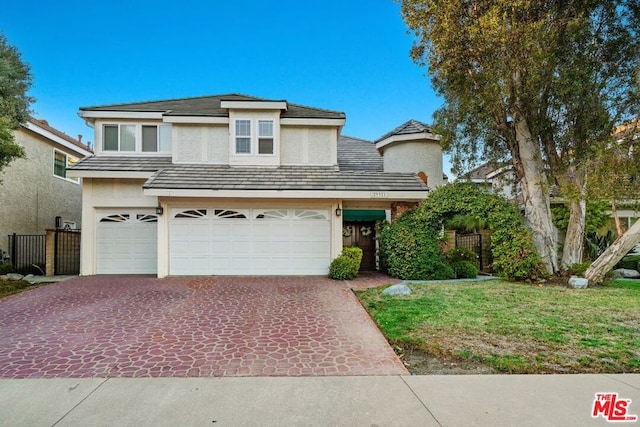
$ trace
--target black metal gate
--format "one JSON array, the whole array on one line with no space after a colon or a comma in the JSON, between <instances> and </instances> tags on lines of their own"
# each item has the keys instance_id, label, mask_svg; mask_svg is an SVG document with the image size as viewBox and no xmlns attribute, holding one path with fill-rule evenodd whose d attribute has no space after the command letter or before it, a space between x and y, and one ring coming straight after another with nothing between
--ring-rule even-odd
<instances>
[{"instance_id":1,"label":"black metal gate","mask_svg":"<svg viewBox=\"0 0 640 427\"><path fill-rule=\"evenodd\" d=\"M475 233L473 234L464 234L462 235L456 234L455 243L456 247L462 247L470 250L477 254L477 264L479 271L483 271L482 250L482 235Z\"/></svg>"},{"instance_id":2,"label":"black metal gate","mask_svg":"<svg viewBox=\"0 0 640 427\"><path fill-rule=\"evenodd\" d=\"M46 235L19 235L15 234L8 235L8 246L10 254L10 261L16 271L22 274L44 274L46 259Z\"/></svg>"},{"instance_id":3,"label":"black metal gate","mask_svg":"<svg viewBox=\"0 0 640 427\"><path fill-rule=\"evenodd\" d=\"M54 261L54 275L77 275L80 271L80 242L81 234L80 230L65 230L59 229L55 231L55 241L54 246L55 250Z\"/></svg>"}]
</instances>

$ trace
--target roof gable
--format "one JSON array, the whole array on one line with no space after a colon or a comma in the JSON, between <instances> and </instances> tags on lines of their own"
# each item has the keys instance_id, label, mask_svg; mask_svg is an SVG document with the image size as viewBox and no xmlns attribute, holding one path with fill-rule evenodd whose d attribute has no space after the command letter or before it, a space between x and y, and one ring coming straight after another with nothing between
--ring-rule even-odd
<instances>
[{"instance_id":1,"label":"roof gable","mask_svg":"<svg viewBox=\"0 0 640 427\"><path fill-rule=\"evenodd\" d=\"M432 129L427 125L423 123L416 120L411 119L379 138L374 141L376 143L384 140L388 138L393 136L426 133L432 133Z\"/></svg>"}]
</instances>

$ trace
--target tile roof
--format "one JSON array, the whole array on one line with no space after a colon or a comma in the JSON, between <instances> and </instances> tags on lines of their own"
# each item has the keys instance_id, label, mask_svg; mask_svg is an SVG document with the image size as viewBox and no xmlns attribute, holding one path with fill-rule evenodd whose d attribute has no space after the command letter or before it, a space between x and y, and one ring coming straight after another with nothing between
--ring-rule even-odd
<instances>
[{"instance_id":1,"label":"tile roof","mask_svg":"<svg viewBox=\"0 0 640 427\"><path fill-rule=\"evenodd\" d=\"M243 167L235 167L215 165L175 165L159 171L144 184L144 188L151 189L219 190L274 190L307 191L413 191L421 192L427 191L428 187L415 174L345 171L340 171L333 167L293 166L282 166L277 168Z\"/></svg>"},{"instance_id":2,"label":"tile roof","mask_svg":"<svg viewBox=\"0 0 640 427\"><path fill-rule=\"evenodd\" d=\"M501 168L505 164L500 164L496 162L491 161L483 164L461 175L458 179L468 179L472 180L477 179L482 180L487 179L487 175Z\"/></svg>"},{"instance_id":3,"label":"tile roof","mask_svg":"<svg viewBox=\"0 0 640 427\"><path fill-rule=\"evenodd\" d=\"M57 136L74 145L88 151L92 151L90 147L80 142L76 139L57 129L50 126L46 120L42 120L29 116L27 120L33 124L47 131L52 133Z\"/></svg>"},{"instance_id":4,"label":"tile roof","mask_svg":"<svg viewBox=\"0 0 640 427\"><path fill-rule=\"evenodd\" d=\"M427 133L432 133L432 129L427 125L421 122L412 119L397 127L391 131L379 138L373 142L378 142L386 139L392 136L401 135L413 134L426 132Z\"/></svg>"},{"instance_id":5,"label":"tile roof","mask_svg":"<svg viewBox=\"0 0 640 427\"><path fill-rule=\"evenodd\" d=\"M76 170L103 171L154 172L172 165L172 157L132 157L115 156L111 157L103 156L94 156L83 158L69 169Z\"/></svg>"},{"instance_id":6,"label":"tile roof","mask_svg":"<svg viewBox=\"0 0 640 427\"><path fill-rule=\"evenodd\" d=\"M339 139L337 148L338 160L338 164L341 171L368 171L383 172L383 159L373 142L357 138L350 137L342 135Z\"/></svg>"},{"instance_id":7,"label":"tile roof","mask_svg":"<svg viewBox=\"0 0 640 427\"><path fill-rule=\"evenodd\" d=\"M81 111L116 111L139 112L161 112L168 116L199 116L228 117L228 110L220 107L220 101L277 101L282 102L282 100L272 100L239 94L217 95L175 99L95 106L81 107ZM288 109L281 114L281 118L311 118L334 119L342 119L346 118L345 113L288 103Z\"/></svg>"}]
</instances>

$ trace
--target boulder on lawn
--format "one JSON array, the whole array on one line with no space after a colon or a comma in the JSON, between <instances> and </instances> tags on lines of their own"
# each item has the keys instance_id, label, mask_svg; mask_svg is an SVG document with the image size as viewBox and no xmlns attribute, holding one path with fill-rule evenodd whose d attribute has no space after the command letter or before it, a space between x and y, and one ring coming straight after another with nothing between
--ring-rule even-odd
<instances>
[{"instance_id":1,"label":"boulder on lawn","mask_svg":"<svg viewBox=\"0 0 640 427\"><path fill-rule=\"evenodd\" d=\"M621 268L619 269L614 270L614 272L617 276L621 278L636 279L640 278L640 272L636 271L637 270Z\"/></svg>"},{"instance_id":2,"label":"boulder on lawn","mask_svg":"<svg viewBox=\"0 0 640 427\"><path fill-rule=\"evenodd\" d=\"M25 277L21 274L17 273L8 273L7 276L9 280L14 281L19 281L23 279Z\"/></svg>"},{"instance_id":3,"label":"boulder on lawn","mask_svg":"<svg viewBox=\"0 0 640 427\"><path fill-rule=\"evenodd\" d=\"M0 275L0 281L8 281L9 279L7 275Z\"/></svg>"},{"instance_id":4,"label":"boulder on lawn","mask_svg":"<svg viewBox=\"0 0 640 427\"><path fill-rule=\"evenodd\" d=\"M405 284L397 284L389 287L384 290L383 293L385 295L409 295L412 293L410 288Z\"/></svg>"},{"instance_id":5,"label":"boulder on lawn","mask_svg":"<svg viewBox=\"0 0 640 427\"><path fill-rule=\"evenodd\" d=\"M571 276L569 280L569 285L573 287L575 289L582 289L587 287L588 283L588 279L575 276Z\"/></svg>"}]
</instances>

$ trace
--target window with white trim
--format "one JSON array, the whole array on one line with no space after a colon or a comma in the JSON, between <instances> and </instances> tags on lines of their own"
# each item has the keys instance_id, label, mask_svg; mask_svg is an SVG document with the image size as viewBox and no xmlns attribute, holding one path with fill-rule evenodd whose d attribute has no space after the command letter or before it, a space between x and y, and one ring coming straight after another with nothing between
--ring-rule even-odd
<instances>
[{"instance_id":1,"label":"window with white trim","mask_svg":"<svg viewBox=\"0 0 640 427\"><path fill-rule=\"evenodd\" d=\"M274 124L273 120L258 120L258 154L267 154L271 155L274 154L274 132L273 130Z\"/></svg>"},{"instance_id":2,"label":"window with white trim","mask_svg":"<svg viewBox=\"0 0 640 427\"><path fill-rule=\"evenodd\" d=\"M135 125L108 124L103 126L103 151L128 152L135 152Z\"/></svg>"},{"instance_id":3,"label":"window with white trim","mask_svg":"<svg viewBox=\"0 0 640 427\"><path fill-rule=\"evenodd\" d=\"M54 149L53 172L55 176L78 183L79 179L76 177L67 177L67 168L71 167L76 163L78 159L63 152Z\"/></svg>"},{"instance_id":4,"label":"window with white trim","mask_svg":"<svg viewBox=\"0 0 640 427\"><path fill-rule=\"evenodd\" d=\"M243 120L235 120L235 154L251 154L251 120L241 119Z\"/></svg>"},{"instance_id":5,"label":"window with white trim","mask_svg":"<svg viewBox=\"0 0 640 427\"><path fill-rule=\"evenodd\" d=\"M150 124L104 124L102 138L102 151L107 152L136 153L171 153L171 125L161 124L162 125Z\"/></svg>"},{"instance_id":6,"label":"window with white trim","mask_svg":"<svg viewBox=\"0 0 640 427\"><path fill-rule=\"evenodd\" d=\"M275 121L270 119L261 119L255 120L242 118L234 120L234 155L250 155L273 156L275 153Z\"/></svg>"}]
</instances>

